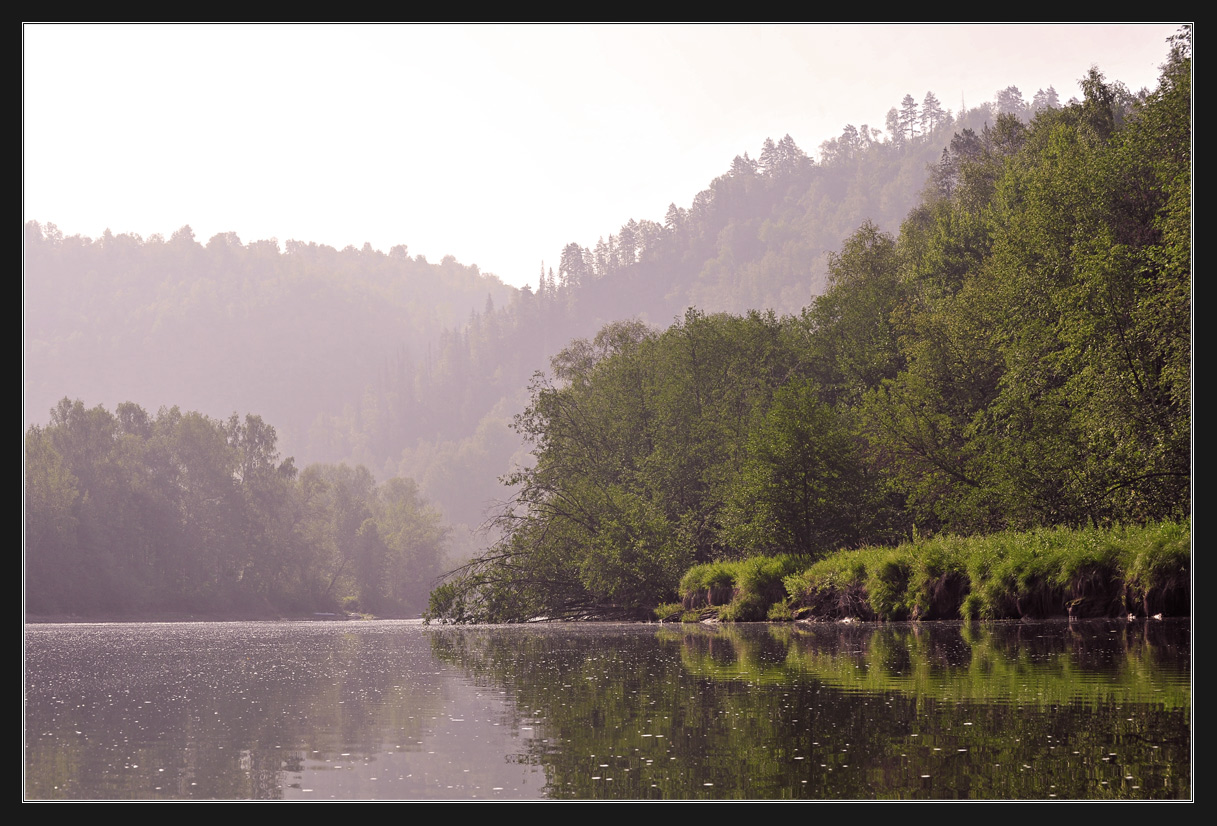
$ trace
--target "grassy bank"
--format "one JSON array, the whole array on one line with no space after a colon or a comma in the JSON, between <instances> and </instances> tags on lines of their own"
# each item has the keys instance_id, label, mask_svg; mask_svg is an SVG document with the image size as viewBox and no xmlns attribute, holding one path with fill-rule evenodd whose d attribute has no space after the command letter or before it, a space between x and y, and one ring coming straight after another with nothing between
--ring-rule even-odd
<instances>
[{"instance_id":1,"label":"grassy bank","mask_svg":"<svg viewBox=\"0 0 1217 826\"><path fill-rule=\"evenodd\" d=\"M698 565L688 571L680 583L681 603L662 606L656 612L661 619L691 621L713 616L726 621L857 618L862 620L977 619L1138 616L1190 614L1190 521L1139 527L1073 530L1060 528L963 538L946 536L889 547L871 547L838 552L813 563L805 557L780 556Z\"/></svg>"}]
</instances>

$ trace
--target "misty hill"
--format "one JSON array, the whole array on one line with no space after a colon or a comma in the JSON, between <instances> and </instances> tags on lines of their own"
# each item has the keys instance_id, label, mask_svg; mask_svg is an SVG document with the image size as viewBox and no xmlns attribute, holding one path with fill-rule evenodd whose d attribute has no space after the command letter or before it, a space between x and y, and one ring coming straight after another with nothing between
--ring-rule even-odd
<instances>
[{"instance_id":1,"label":"misty hill","mask_svg":"<svg viewBox=\"0 0 1217 826\"><path fill-rule=\"evenodd\" d=\"M931 167L938 163L956 131L980 133L1001 114L1015 114L1025 121L1038 109L1056 105L1056 94L1039 93L1036 104L1026 104L1015 87L999 92L999 103L980 106L955 117L929 92L920 106L909 96L888 114L888 131L847 125L840 136L821 144L817 163L788 136L764 142L756 159L741 155L685 208L670 204L662 223L633 219L591 247L569 244L563 249L556 277L546 274L541 289L576 292L580 301L612 319L639 315L666 326L692 305L706 312L742 312L754 309L796 314L823 290L829 257L866 220L893 233L919 199Z\"/></svg>"},{"instance_id":2,"label":"misty hill","mask_svg":"<svg viewBox=\"0 0 1217 826\"><path fill-rule=\"evenodd\" d=\"M929 93L919 106L910 95L888 114L885 133L862 124L821 145L818 163L788 137L764 143L756 159L741 155L685 208L671 204L663 220L634 220L588 247L572 241L560 253L557 271L543 266L538 290L517 290L450 257L434 265L400 247L381 251L269 240L245 243L229 232L199 244L186 226L169 238L106 234L101 238L63 237L52 224L26 226L25 325L25 423L39 423L65 394L91 404L133 401L151 410L171 404L218 417L250 410L276 425L284 455L294 455L298 464L345 461L364 464L380 479L410 475L454 523L478 524L488 503L503 494L497 477L528 457L508 425L527 400L528 379L573 338L588 337L609 321L636 318L664 327L691 305L710 312L765 308L793 314L822 292L830 255L865 220L892 232L918 200L932 169L957 133L980 134L1001 110L1026 117L1056 100L1042 91L1028 105L1013 87L998 94L998 101L953 117Z\"/></svg>"},{"instance_id":3,"label":"misty hill","mask_svg":"<svg viewBox=\"0 0 1217 826\"><path fill-rule=\"evenodd\" d=\"M590 337L610 321L635 318L664 328L691 306L709 312L743 312L755 308L795 314L823 290L831 253L866 220L894 232L920 196L956 133L981 140L988 124L1005 112L1025 119L1057 102L1054 94L1039 93L1031 105L1012 87L999 94L999 103L980 106L957 118L937 107L931 94L919 112L916 104L889 113L889 136L867 127L846 126L841 136L823 143L817 164L788 137L764 143L757 159L740 156L685 208L671 204L663 221L633 220L590 247L571 242L560 253L557 270L543 267L536 293L527 290L494 313L476 314L463 331L445 333L425 375L403 363L397 373L370 389L340 417L327 417L314 428L311 448L328 461L346 459L363 463L383 474L414 477L455 521L477 525L488 504L505 495L497 477L528 457L509 425L528 397L524 390L534 370L547 368L547 359L573 339ZM426 431L416 426L424 421L438 424ZM934 116L922 118L927 103Z\"/></svg>"},{"instance_id":4,"label":"misty hill","mask_svg":"<svg viewBox=\"0 0 1217 826\"><path fill-rule=\"evenodd\" d=\"M238 410L255 410L277 425L287 452L302 452L304 437L317 416L358 398L393 360L424 354L444 329L462 326L474 309L509 299L514 289L448 256L438 265L410 257L404 245L382 252L287 241L285 250L274 240L243 243L233 233L218 234L202 245L185 226L168 238L105 233L101 238L63 237L53 224L28 223L25 236L25 377L24 422L44 423L49 410L66 395L112 406L130 400L150 409L175 405L222 417Z\"/></svg>"}]
</instances>

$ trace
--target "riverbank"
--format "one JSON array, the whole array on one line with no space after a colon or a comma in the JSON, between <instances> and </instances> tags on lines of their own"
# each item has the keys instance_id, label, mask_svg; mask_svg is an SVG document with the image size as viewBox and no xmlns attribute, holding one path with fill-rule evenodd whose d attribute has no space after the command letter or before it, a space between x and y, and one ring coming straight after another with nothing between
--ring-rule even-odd
<instances>
[{"instance_id":1,"label":"riverbank","mask_svg":"<svg viewBox=\"0 0 1217 826\"><path fill-rule=\"evenodd\" d=\"M817 561L797 556L762 557L694 566L683 577L679 591L682 602L657 607L656 616L663 621L700 621L714 616L723 621L794 620L1026 619L1190 615L1190 522L1146 526L1075 530L1062 528L971 537L944 536L890 547L871 547L837 552Z\"/></svg>"},{"instance_id":2,"label":"riverbank","mask_svg":"<svg viewBox=\"0 0 1217 826\"><path fill-rule=\"evenodd\" d=\"M25 624L115 623L168 623L191 622L255 622L336 621L378 619L370 615L334 613L318 613L295 615L250 612L232 613L208 612L171 612L165 611L115 612L111 611L85 614L25 614L24 619Z\"/></svg>"}]
</instances>

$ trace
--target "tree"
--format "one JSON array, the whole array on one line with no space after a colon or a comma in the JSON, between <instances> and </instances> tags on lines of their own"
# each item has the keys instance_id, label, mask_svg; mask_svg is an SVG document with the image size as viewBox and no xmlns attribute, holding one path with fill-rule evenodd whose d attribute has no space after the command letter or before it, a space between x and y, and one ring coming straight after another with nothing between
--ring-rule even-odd
<instances>
[{"instance_id":1,"label":"tree","mask_svg":"<svg viewBox=\"0 0 1217 826\"><path fill-rule=\"evenodd\" d=\"M871 521L879 516L874 486L865 469L861 447L835 410L822 402L818 388L807 380L793 380L779 389L760 423L749 433L747 457L731 491L724 515L726 539L738 553L771 555L785 553L815 556L855 544L868 533Z\"/></svg>"},{"instance_id":2,"label":"tree","mask_svg":"<svg viewBox=\"0 0 1217 826\"><path fill-rule=\"evenodd\" d=\"M902 100L898 118L899 129L906 140L911 140L918 135L920 118L918 113L917 104L911 94L906 94Z\"/></svg>"},{"instance_id":3,"label":"tree","mask_svg":"<svg viewBox=\"0 0 1217 826\"><path fill-rule=\"evenodd\" d=\"M665 218L664 228L670 234L674 234L683 231L688 212L684 209L676 206L674 202L669 205Z\"/></svg>"},{"instance_id":4,"label":"tree","mask_svg":"<svg viewBox=\"0 0 1217 826\"><path fill-rule=\"evenodd\" d=\"M733 159L732 166L729 174L734 177L748 178L755 176L758 172L758 162L749 158L746 151L742 157L738 155Z\"/></svg>"},{"instance_id":5,"label":"tree","mask_svg":"<svg viewBox=\"0 0 1217 826\"><path fill-rule=\"evenodd\" d=\"M616 270L617 265L616 256L616 239L611 233L606 241L601 235L594 249L594 273L597 278L601 278Z\"/></svg>"},{"instance_id":6,"label":"tree","mask_svg":"<svg viewBox=\"0 0 1217 826\"><path fill-rule=\"evenodd\" d=\"M665 232L664 227L656 222L644 219L639 222L639 260L653 260L659 255Z\"/></svg>"},{"instance_id":7,"label":"tree","mask_svg":"<svg viewBox=\"0 0 1217 826\"><path fill-rule=\"evenodd\" d=\"M622 270L635 264L638 260L639 234L639 225L632 217L626 224L622 226L618 236L618 241L616 251L617 260L616 267Z\"/></svg>"},{"instance_id":8,"label":"tree","mask_svg":"<svg viewBox=\"0 0 1217 826\"><path fill-rule=\"evenodd\" d=\"M296 530L301 552L300 562L310 601L315 605L324 605L333 610L344 595L358 592L361 584L359 575L372 569L360 570L360 530L372 515L371 504L374 496L375 482L369 471L363 466L353 468L346 465L310 465L300 475L301 514ZM363 549L372 537L365 531Z\"/></svg>"},{"instance_id":9,"label":"tree","mask_svg":"<svg viewBox=\"0 0 1217 826\"><path fill-rule=\"evenodd\" d=\"M572 242L565 247L562 252L558 274L561 287L565 290L575 291L582 284L589 279L591 274L586 251L577 244Z\"/></svg>"},{"instance_id":10,"label":"tree","mask_svg":"<svg viewBox=\"0 0 1217 826\"><path fill-rule=\"evenodd\" d=\"M767 137L763 143L758 163L761 171L768 177L772 177L776 174L779 167L779 160L777 146L771 138Z\"/></svg>"},{"instance_id":11,"label":"tree","mask_svg":"<svg viewBox=\"0 0 1217 826\"><path fill-rule=\"evenodd\" d=\"M883 379L894 377L902 365L893 315L902 297L895 240L869 221L859 228L830 259L828 288L804 313L804 320L813 329L812 362L826 399L847 405L856 404L865 392L879 385Z\"/></svg>"},{"instance_id":12,"label":"tree","mask_svg":"<svg viewBox=\"0 0 1217 826\"><path fill-rule=\"evenodd\" d=\"M426 502L413 480L397 477L388 480L379 487L373 509L378 535L385 547L385 559L382 592L396 610L416 614L424 610L430 589L441 574L448 532L438 512Z\"/></svg>"},{"instance_id":13,"label":"tree","mask_svg":"<svg viewBox=\"0 0 1217 826\"><path fill-rule=\"evenodd\" d=\"M920 122L920 127L923 134L928 134L944 121L946 114L942 108L940 103L932 91L927 91L921 107Z\"/></svg>"},{"instance_id":14,"label":"tree","mask_svg":"<svg viewBox=\"0 0 1217 826\"><path fill-rule=\"evenodd\" d=\"M1012 85L996 92L996 102L999 114L1009 114L1022 118L1027 108L1026 104L1018 87Z\"/></svg>"},{"instance_id":15,"label":"tree","mask_svg":"<svg viewBox=\"0 0 1217 826\"><path fill-rule=\"evenodd\" d=\"M787 134L776 145L774 172L780 177L792 177L802 172L810 166L811 162L807 155L796 144L791 135Z\"/></svg>"},{"instance_id":16,"label":"tree","mask_svg":"<svg viewBox=\"0 0 1217 826\"><path fill-rule=\"evenodd\" d=\"M885 129L892 144L899 146L905 142L905 132L900 112L893 106L887 113L885 119Z\"/></svg>"},{"instance_id":17,"label":"tree","mask_svg":"<svg viewBox=\"0 0 1217 826\"><path fill-rule=\"evenodd\" d=\"M1046 109L1056 109L1060 107L1059 97L1054 87L1050 85L1047 90L1042 89L1038 89L1033 97L1031 108L1033 112L1038 113Z\"/></svg>"},{"instance_id":18,"label":"tree","mask_svg":"<svg viewBox=\"0 0 1217 826\"><path fill-rule=\"evenodd\" d=\"M80 496L75 478L67 468L61 455L56 451L44 430L35 427L27 431L25 442L25 543L27 608L33 613L54 613L71 610L78 605L81 586L79 550L77 543L77 512Z\"/></svg>"}]
</instances>

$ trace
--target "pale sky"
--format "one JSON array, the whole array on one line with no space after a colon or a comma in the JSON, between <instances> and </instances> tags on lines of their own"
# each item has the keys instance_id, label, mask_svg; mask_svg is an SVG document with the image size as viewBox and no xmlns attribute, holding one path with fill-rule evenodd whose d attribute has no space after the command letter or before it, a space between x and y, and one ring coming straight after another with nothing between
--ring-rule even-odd
<instances>
[{"instance_id":1,"label":"pale sky","mask_svg":"<svg viewBox=\"0 0 1217 826\"><path fill-rule=\"evenodd\" d=\"M23 217L57 224L66 235L134 232L146 237L190 224L199 242L231 230L246 242L269 238L388 249L398 243L434 262L449 254L515 285L535 284L541 263L556 268L565 243L592 246L631 218L662 221L670 201L684 207L742 152L756 157L765 138L789 135L810 155L848 123L883 128L886 112L909 93L920 103L929 90L951 111L993 99L997 89L1016 84L1026 100L1051 84L1066 102L1091 64L1133 90L1154 86L1177 23L1140 25L420 26L24 25L23 30Z\"/></svg>"}]
</instances>

